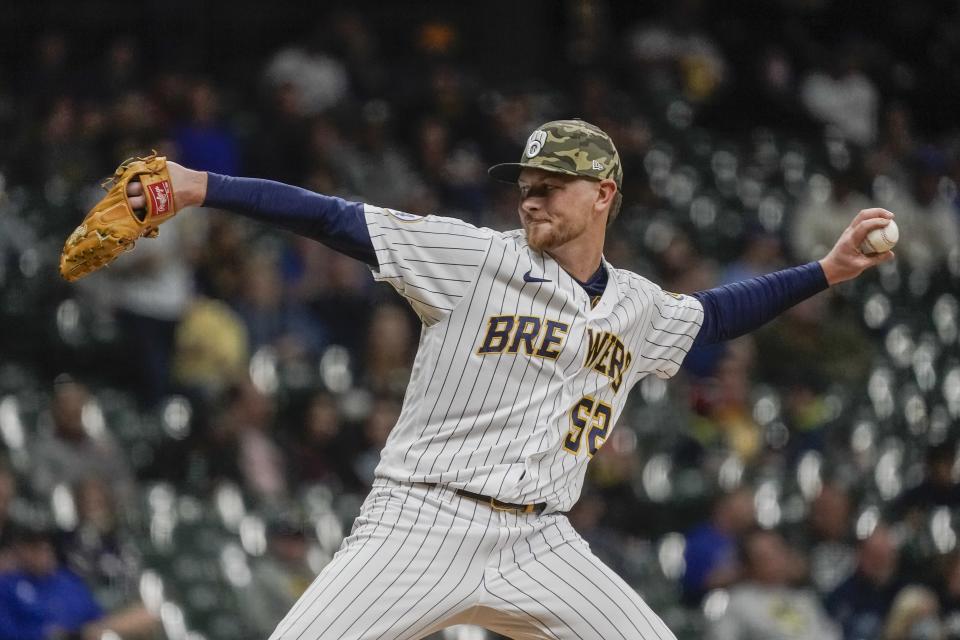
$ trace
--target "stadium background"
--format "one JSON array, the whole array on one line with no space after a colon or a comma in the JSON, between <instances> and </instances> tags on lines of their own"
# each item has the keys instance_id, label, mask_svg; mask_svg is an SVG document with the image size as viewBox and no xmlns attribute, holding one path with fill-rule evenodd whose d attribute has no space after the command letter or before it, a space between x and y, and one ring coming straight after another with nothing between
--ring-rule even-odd
<instances>
[{"instance_id":1,"label":"stadium background","mask_svg":"<svg viewBox=\"0 0 960 640\"><path fill-rule=\"evenodd\" d=\"M903 236L896 263L804 304L751 337L691 355L678 379L643 381L613 436L591 465L590 484L571 518L598 554L644 596L681 638L728 637L738 597L755 584L758 554L784 571L761 578L791 599L821 598L848 638L960 637L960 565L955 547L959 494L955 442L959 410L957 209L960 10L955 2L831 2L827 0L657 3L548 1L472 3L353 3L351 10L293 3L152 1L122 8L93 1L6 3L0 21L0 568L14 571L16 531L55 541L61 563L81 575L106 611L132 611L147 638L264 638L294 595L332 554L355 516L402 395L417 338L417 321L390 289L373 285L365 267L321 247L220 212L188 212L106 272L70 287L55 275L60 245L98 195L98 184L121 159L156 149L194 168L272 178L416 213L439 212L500 229L515 227L515 192L487 180L485 166L517 157L530 130L544 120L578 115L611 132L624 161L626 207L608 237L607 258L678 292L693 291L820 257L856 211L871 202L896 211ZM796 620L788 609L758 613L771 626ZM909 636L911 624L936 620L940 634ZM748 528L751 522L782 535L763 538ZM722 589L708 590L703 582L712 569Z\"/></svg>"}]
</instances>

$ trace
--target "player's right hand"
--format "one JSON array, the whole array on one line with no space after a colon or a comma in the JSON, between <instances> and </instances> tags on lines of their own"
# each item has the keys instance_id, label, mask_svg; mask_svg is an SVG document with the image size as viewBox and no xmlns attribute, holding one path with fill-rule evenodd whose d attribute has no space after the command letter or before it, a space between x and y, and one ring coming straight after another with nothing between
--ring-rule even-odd
<instances>
[{"instance_id":1,"label":"player's right hand","mask_svg":"<svg viewBox=\"0 0 960 640\"><path fill-rule=\"evenodd\" d=\"M894 217L893 212L880 208L871 208L860 211L841 235L832 249L820 262L829 285L834 285L859 276L864 270L895 258L893 250L873 255L865 255L860 249L864 239L871 230L885 227Z\"/></svg>"}]
</instances>

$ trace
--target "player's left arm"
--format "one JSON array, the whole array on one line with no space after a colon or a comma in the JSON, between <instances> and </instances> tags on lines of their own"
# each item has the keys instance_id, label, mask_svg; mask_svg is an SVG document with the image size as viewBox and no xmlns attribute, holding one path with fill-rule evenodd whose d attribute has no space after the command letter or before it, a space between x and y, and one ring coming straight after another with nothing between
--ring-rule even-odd
<instances>
[{"instance_id":1,"label":"player's left arm","mask_svg":"<svg viewBox=\"0 0 960 640\"><path fill-rule=\"evenodd\" d=\"M207 206L234 212L263 223L290 231L323 243L334 250L362 261L370 267L376 280L388 282L403 295L427 325L433 325L448 315L466 297L466 291L478 276L494 232L455 219L433 216L422 217L317 193L287 184L262 179L235 177L191 170L168 161L169 176L180 207ZM127 187L132 207L143 200L140 185L132 184Z\"/></svg>"},{"instance_id":2,"label":"player's left arm","mask_svg":"<svg viewBox=\"0 0 960 640\"><path fill-rule=\"evenodd\" d=\"M895 258L892 251L867 256L858 249L870 230L885 227L894 215L885 209L873 208L859 212L842 234L830 252L821 260L735 283L691 294L703 305L704 312L702 325L693 344L710 344L738 337L754 330L771 320L790 307L836 284L855 278L867 269Z\"/></svg>"},{"instance_id":3,"label":"player's left arm","mask_svg":"<svg viewBox=\"0 0 960 640\"><path fill-rule=\"evenodd\" d=\"M190 169L169 161L167 166L179 208L202 206L226 210L321 242L335 250L373 266L377 266L377 258L367 230L363 204L317 193L298 187L264 179L228 176ZM142 206L144 199L141 185L132 181L127 189L132 207Z\"/></svg>"}]
</instances>

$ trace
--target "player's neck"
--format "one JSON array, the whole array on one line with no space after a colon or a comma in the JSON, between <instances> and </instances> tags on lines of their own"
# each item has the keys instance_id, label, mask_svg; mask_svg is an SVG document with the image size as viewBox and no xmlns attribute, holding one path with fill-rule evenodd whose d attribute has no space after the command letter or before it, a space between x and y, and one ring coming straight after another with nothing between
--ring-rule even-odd
<instances>
[{"instance_id":1,"label":"player's neck","mask_svg":"<svg viewBox=\"0 0 960 640\"><path fill-rule=\"evenodd\" d=\"M557 247L546 251L567 273L580 282L586 282L595 274L600 263L603 251L603 236L598 240L582 236Z\"/></svg>"}]
</instances>

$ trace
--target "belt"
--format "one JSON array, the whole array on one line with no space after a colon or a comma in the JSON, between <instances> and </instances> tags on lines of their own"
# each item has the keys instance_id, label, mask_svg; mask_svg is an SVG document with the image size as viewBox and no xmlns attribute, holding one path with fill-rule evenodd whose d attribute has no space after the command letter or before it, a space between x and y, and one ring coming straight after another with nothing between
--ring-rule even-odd
<instances>
[{"instance_id":1,"label":"belt","mask_svg":"<svg viewBox=\"0 0 960 640\"><path fill-rule=\"evenodd\" d=\"M460 496L466 497L488 505L492 508L499 511L515 511L525 514L534 514L538 515L545 510L547 503L543 502L531 504L518 504L501 501L495 498L475 493L461 489L453 489L454 493ZM440 486L435 483L422 483L428 486L433 487Z\"/></svg>"}]
</instances>

